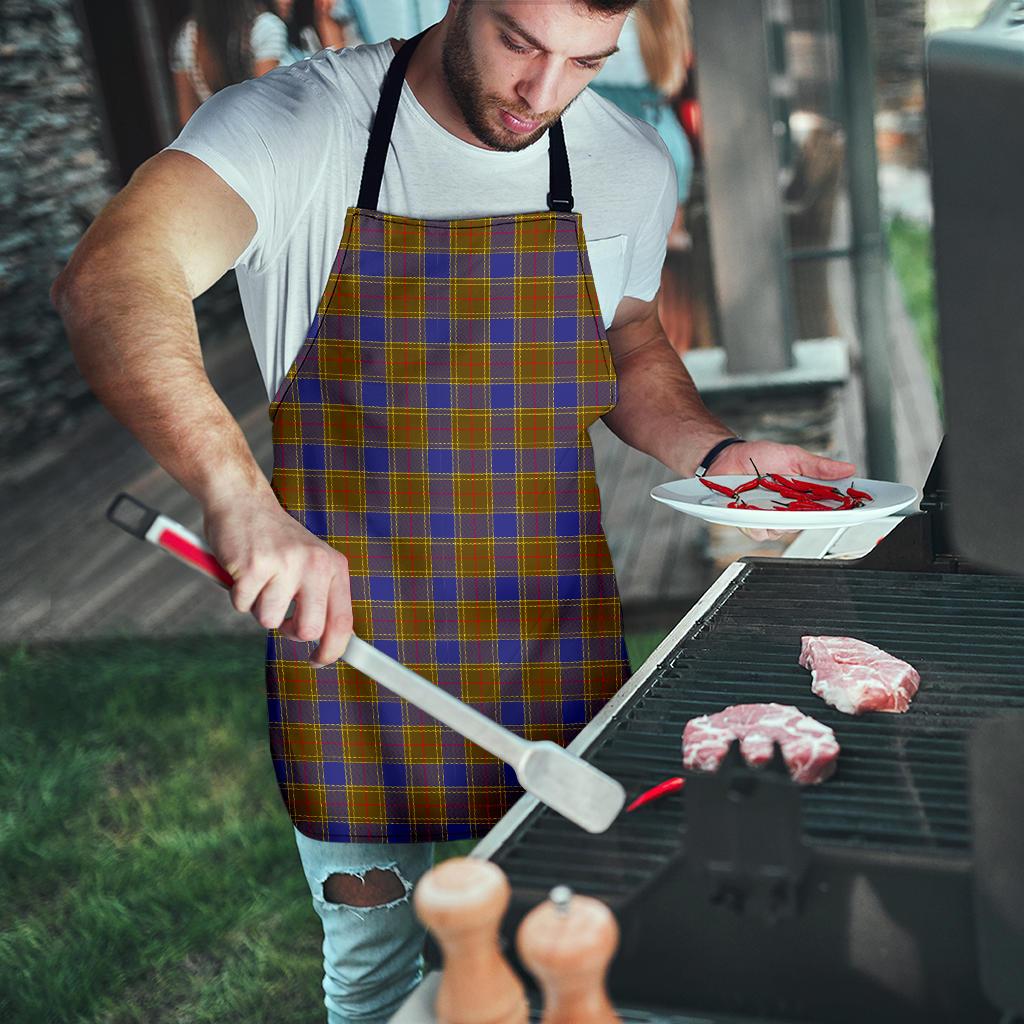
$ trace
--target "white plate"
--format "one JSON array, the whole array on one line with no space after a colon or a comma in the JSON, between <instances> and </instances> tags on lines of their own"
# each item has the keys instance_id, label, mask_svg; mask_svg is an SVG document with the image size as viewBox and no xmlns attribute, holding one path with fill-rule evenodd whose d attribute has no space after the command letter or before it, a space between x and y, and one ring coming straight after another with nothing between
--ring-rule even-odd
<instances>
[{"instance_id":1,"label":"white plate","mask_svg":"<svg viewBox=\"0 0 1024 1024\"><path fill-rule=\"evenodd\" d=\"M783 529L795 530L849 526L892 515L917 503L921 496L915 488L900 483L864 479L859 477L816 482L836 486L843 490L850 486L871 494L874 498L859 508L846 510L807 511L731 509L727 507L730 499L705 487L697 477L664 483L652 489L651 497L680 511L711 523L746 528ZM753 504L767 506L774 500L786 501L776 493L759 488L742 494L742 499ZM724 475L705 478L725 486L734 487L750 479L751 475Z\"/></svg>"}]
</instances>

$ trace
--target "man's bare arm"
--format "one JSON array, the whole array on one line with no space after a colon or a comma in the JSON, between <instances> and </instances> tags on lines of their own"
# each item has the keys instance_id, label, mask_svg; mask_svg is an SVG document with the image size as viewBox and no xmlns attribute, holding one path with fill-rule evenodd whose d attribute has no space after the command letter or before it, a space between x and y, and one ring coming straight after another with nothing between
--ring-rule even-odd
<instances>
[{"instance_id":1,"label":"man's bare arm","mask_svg":"<svg viewBox=\"0 0 1024 1024\"><path fill-rule=\"evenodd\" d=\"M76 362L98 398L140 441L162 466L205 505L242 487L255 488L264 479L238 427L211 386L204 370L192 301L228 270L255 232L256 220L248 206L212 171L192 156L172 151L156 156L137 171L128 186L109 203L86 233L52 288L52 299L64 320Z\"/></svg>"},{"instance_id":2,"label":"man's bare arm","mask_svg":"<svg viewBox=\"0 0 1024 1024\"><path fill-rule=\"evenodd\" d=\"M701 459L717 442L735 434L706 408L688 371L666 337L658 313L658 296L648 302L627 296L619 302L614 322L607 335L618 377L618 404L603 419L623 441L653 456L682 477L693 475ZM852 464L830 460L795 446L766 441L730 445L714 462L715 474L751 473L751 457L763 472L793 473L823 479L837 479L855 472Z\"/></svg>"},{"instance_id":3,"label":"man's bare arm","mask_svg":"<svg viewBox=\"0 0 1024 1024\"><path fill-rule=\"evenodd\" d=\"M98 398L139 440L156 460L202 504L206 537L235 581L232 602L269 628L281 626L298 640L322 638L316 661L326 663L340 656L352 627L346 559L303 528L281 508L237 424L211 385L203 365L192 301L227 271L250 241L258 225L248 205L200 160L183 153L167 150L148 161L97 217L54 284L51 297L63 318L77 364ZM293 619L283 620L291 599L297 602Z\"/></svg>"},{"instance_id":4,"label":"man's bare arm","mask_svg":"<svg viewBox=\"0 0 1024 1024\"><path fill-rule=\"evenodd\" d=\"M620 301L613 324L607 334L618 378L618 404L603 419L624 442L654 457L681 476L692 476L700 458L719 440L732 436L733 432L710 413L702 401L690 375L667 339L659 318L657 298L647 302L626 296Z\"/></svg>"}]
</instances>

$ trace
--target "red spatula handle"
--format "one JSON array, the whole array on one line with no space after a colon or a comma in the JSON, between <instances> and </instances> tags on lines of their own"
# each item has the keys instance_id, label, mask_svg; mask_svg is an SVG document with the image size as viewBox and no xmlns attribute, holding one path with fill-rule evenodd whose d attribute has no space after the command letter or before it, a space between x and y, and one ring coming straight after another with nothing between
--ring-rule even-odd
<instances>
[{"instance_id":1,"label":"red spatula handle","mask_svg":"<svg viewBox=\"0 0 1024 1024\"><path fill-rule=\"evenodd\" d=\"M154 544L180 560L197 569L229 590L235 582L230 574L220 565L205 541L175 521L152 509L128 494L121 493L107 510L107 519L133 535Z\"/></svg>"}]
</instances>

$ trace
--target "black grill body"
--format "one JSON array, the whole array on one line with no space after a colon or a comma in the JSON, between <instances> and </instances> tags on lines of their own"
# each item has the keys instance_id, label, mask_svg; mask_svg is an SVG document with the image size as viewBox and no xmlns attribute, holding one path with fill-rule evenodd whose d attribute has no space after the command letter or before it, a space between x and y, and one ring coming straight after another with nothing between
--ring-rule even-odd
<instances>
[{"instance_id":1,"label":"black grill body","mask_svg":"<svg viewBox=\"0 0 1024 1024\"><path fill-rule=\"evenodd\" d=\"M520 917L558 883L605 900L615 911L624 935L610 978L614 998L722 1019L841 1022L995 1022L1002 1016L982 994L975 937L967 749L973 724L1024 709L1024 580L969 573L881 571L850 564L765 560L735 565L717 597L589 740L583 756L625 784L630 798L665 777L681 774L681 733L686 720L733 704L772 701L793 705L833 728L842 747L836 776L819 786L796 788L781 771L746 769L738 759L718 779L691 775L683 792L622 816L606 834L591 837L547 809L535 809L491 855L513 883L513 907L503 929L510 944ZM797 664L802 634L856 636L912 663L922 674L921 688L908 713L845 716L811 694L809 673ZM699 823L687 818L690 808L700 808Z\"/></svg>"}]
</instances>

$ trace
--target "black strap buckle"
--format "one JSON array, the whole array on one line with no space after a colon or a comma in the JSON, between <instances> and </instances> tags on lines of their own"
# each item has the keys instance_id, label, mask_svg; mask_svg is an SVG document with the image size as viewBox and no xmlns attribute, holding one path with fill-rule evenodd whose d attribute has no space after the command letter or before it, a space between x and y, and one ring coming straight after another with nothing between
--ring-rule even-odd
<instances>
[{"instance_id":1,"label":"black strap buckle","mask_svg":"<svg viewBox=\"0 0 1024 1024\"><path fill-rule=\"evenodd\" d=\"M695 476L701 478L706 475L715 459L728 447L737 443L744 443L744 439L740 437L730 437L716 444L704 457L698 465L695 471Z\"/></svg>"},{"instance_id":2,"label":"black strap buckle","mask_svg":"<svg viewBox=\"0 0 1024 1024\"><path fill-rule=\"evenodd\" d=\"M568 198L564 198L554 197L550 191L547 195L547 205L550 210L557 212L572 212L574 201L571 193Z\"/></svg>"}]
</instances>

